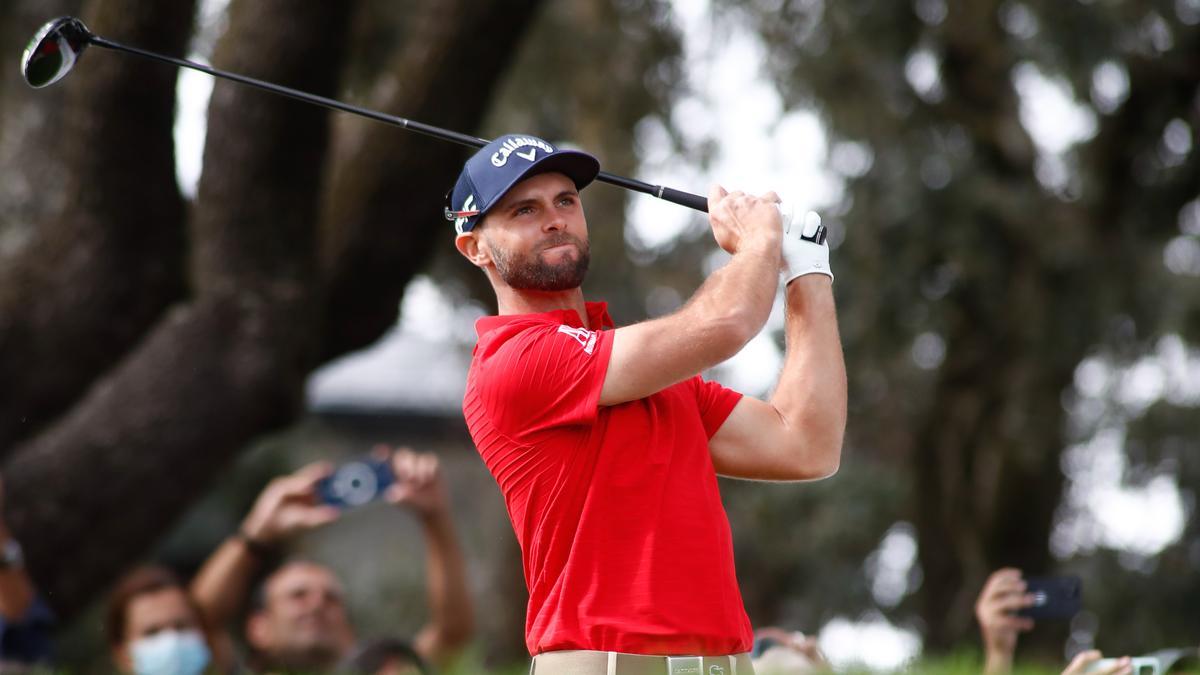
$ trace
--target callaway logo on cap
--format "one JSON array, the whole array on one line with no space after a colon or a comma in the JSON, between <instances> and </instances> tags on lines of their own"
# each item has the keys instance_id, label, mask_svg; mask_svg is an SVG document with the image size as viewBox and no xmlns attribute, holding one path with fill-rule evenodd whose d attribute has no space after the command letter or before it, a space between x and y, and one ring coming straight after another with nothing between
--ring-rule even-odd
<instances>
[{"instance_id":1,"label":"callaway logo on cap","mask_svg":"<svg viewBox=\"0 0 1200 675\"><path fill-rule=\"evenodd\" d=\"M582 189L593 181L599 172L599 161L591 155L580 151L557 149L545 140L532 136L511 134L497 138L481 149L467 161L452 190L448 193L445 214L446 218L454 222L457 233L462 234L474 228L491 207L496 205L511 188L524 179L543 173L558 172L570 177L578 189Z\"/></svg>"}]
</instances>

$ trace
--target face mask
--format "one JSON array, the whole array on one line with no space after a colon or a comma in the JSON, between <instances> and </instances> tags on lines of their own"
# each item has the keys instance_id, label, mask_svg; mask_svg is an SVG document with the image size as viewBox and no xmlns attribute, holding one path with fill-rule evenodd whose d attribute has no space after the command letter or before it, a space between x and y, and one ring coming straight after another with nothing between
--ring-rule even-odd
<instances>
[{"instance_id":1,"label":"face mask","mask_svg":"<svg viewBox=\"0 0 1200 675\"><path fill-rule=\"evenodd\" d=\"M135 641L132 646L132 656L135 675L201 675L212 657L209 649L200 633L194 630L176 631L161 631L148 637Z\"/></svg>"}]
</instances>

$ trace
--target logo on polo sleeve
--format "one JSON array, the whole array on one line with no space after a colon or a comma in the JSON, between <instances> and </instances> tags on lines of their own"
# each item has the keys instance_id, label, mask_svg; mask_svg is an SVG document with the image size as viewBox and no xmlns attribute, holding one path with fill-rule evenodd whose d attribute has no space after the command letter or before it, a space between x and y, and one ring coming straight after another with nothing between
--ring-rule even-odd
<instances>
[{"instance_id":1,"label":"logo on polo sleeve","mask_svg":"<svg viewBox=\"0 0 1200 675\"><path fill-rule=\"evenodd\" d=\"M576 328L563 324L558 327L558 332L568 335L575 339L580 345L585 353L592 354L594 349L597 337L597 332L592 331L582 328Z\"/></svg>"}]
</instances>

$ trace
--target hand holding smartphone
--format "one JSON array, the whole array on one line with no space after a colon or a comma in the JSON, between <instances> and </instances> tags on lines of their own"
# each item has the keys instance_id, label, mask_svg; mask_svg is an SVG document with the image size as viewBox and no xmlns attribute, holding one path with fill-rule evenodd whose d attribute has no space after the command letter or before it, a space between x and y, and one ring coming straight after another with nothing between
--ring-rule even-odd
<instances>
[{"instance_id":1,"label":"hand holding smartphone","mask_svg":"<svg viewBox=\"0 0 1200 675\"><path fill-rule=\"evenodd\" d=\"M1034 596L1034 605L1018 610L1017 615L1037 620L1070 620L1081 610L1082 600L1082 582L1078 576L1054 576L1052 577L1031 577L1026 579L1026 594Z\"/></svg>"}]
</instances>

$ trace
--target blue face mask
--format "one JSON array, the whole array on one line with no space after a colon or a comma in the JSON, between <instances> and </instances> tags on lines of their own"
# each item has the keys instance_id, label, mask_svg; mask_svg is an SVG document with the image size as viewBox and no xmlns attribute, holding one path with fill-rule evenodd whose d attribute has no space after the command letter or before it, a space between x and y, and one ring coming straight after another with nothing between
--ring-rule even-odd
<instances>
[{"instance_id":1,"label":"blue face mask","mask_svg":"<svg viewBox=\"0 0 1200 675\"><path fill-rule=\"evenodd\" d=\"M135 675L200 675L211 661L211 653L202 635L196 630L179 631L167 630L135 641L132 646L133 667Z\"/></svg>"}]
</instances>

